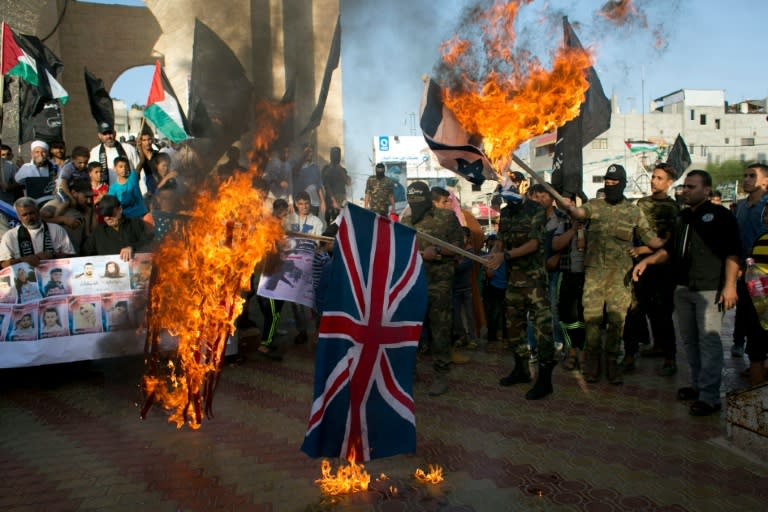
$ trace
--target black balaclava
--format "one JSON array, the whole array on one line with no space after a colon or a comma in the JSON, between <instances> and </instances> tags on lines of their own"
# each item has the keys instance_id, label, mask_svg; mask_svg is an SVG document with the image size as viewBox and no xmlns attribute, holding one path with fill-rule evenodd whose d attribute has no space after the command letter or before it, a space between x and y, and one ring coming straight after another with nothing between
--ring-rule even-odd
<instances>
[{"instance_id":1,"label":"black balaclava","mask_svg":"<svg viewBox=\"0 0 768 512\"><path fill-rule=\"evenodd\" d=\"M375 169L376 177L380 180L384 178L385 176L385 168L382 164L382 166L377 165Z\"/></svg>"},{"instance_id":2,"label":"black balaclava","mask_svg":"<svg viewBox=\"0 0 768 512\"><path fill-rule=\"evenodd\" d=\"M330 163L337 166L340 165L341 159L341 149L338 147L332 147L330 150Z\"/></svg>"},{"instance_id":3,"label":"black balaclava","mask_svg":"<svg viewBox=\"0 0 768 512\"><path fill-rule=\"evenodd\" d=\"M627 181L626 172L623 166L616 164L609 166L604 177L605 180L617 180L620 182L615 185L604 185L606 203L607 202L610 204L617 204L623 200L623 196Z\"/></svg>"},{"instance_id":4,"label":"black balaclava","mask_svg":"<svg viewBox=\"0 0 768 512\"><path fill-rule=\"evenodd\" d=\"M407 192L407 200L411 210L411 221L414 225L423 218L426 213L432 209L431 195L429 186L423 182L417 181L408 185Z\"/></svg>"}]
</instances>

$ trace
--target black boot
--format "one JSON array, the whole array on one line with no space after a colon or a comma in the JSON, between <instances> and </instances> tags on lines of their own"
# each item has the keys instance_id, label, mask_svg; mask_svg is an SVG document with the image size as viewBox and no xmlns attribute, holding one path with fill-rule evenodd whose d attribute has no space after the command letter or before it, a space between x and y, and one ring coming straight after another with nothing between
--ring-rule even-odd
<instances>
[{"instance_id":1,"label":"black boot","mask_svg":"<svg viewBox=\"0 0 768 512\"><path fill-rule=\"evenodd\" d=\"M516 354L514 355L515 365L513 371L507 376L500 379L499 384L505 387L520 383L527 383L531 382L530 370L526 359Z\"/></svg>"},{"instance_id":2,"label":"black boot","mask_svg":"<svg viewBox=\"0 0 768 512\"><path fill-rule=\"evenodd\" d=\"M540 362L538 369L538 377L534 385L526 394L525 398L528 400L540 400L553 392L552 381L552 373L557 361L550 361L548 362Z\"/></svg>"}]
</instances>

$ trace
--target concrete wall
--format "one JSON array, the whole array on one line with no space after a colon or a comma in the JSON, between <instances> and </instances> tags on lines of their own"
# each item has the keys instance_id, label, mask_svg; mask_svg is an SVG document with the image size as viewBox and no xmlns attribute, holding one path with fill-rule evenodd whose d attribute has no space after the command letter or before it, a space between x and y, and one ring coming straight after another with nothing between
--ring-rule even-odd
<instances>
[{"instance_id":1,"label":"concrete wall","mask_svg":"<svg viewBox=\"0 0 768 512\"><path fill-rule=\"evenodd\" d=\"M66 140L69 146L80 145L91 146L97 143L94 121L91 116L84 87L83 70L84 66L103 81L108 90L123 72L135 66L150 65L160 59L179 99L186 109L195 17L204 22L226 42L243 65L259 96L277 98L284 94L288 77L295 76L297 80L295 102L297 131L304 127L316 102L339 9L339 0L231 0L216 3L205 0L145 0L147 8L81 3L73 0L66 3L62 0L0 0L0 8L6 21L21 32L43 37L52 34L45 42L65 63L60 81L70 95L70 101L63 109ZM320 157L326 157L331 146L343 146L341 71L340 66L334 74L322 123L317 131L301 140L316 143ZM222 92L226 94L226 84L222 84ZM63 11L61 23L55 27Z\"/></svg>"}]
</instances>

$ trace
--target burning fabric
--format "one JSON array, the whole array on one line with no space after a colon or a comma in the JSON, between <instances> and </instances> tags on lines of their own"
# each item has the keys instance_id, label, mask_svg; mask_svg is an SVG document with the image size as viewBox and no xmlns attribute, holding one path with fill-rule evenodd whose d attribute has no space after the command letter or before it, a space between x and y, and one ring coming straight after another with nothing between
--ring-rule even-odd
<instances>
[{"instance_id":1,"label":"burning fabric","mask_svg":"<svg viewBox=\"0 0 768 512\"><path fill-rule=\"evenodd\" d=\"M186 423L192 428L199 428L204 416L212 416L212 401L222 363L227 338L234 332L233 321L241 312L244 302L239 293L250 286L250 278L255 265L267 254L274 250L276 241L284 235L278 220L262 211L263 194L253 187L253 178L259 173L269 146L276 138L276 127L286 107L266 105L259 109L260 117L255 124L261 131L255 143L253 162L257 161L248 172L236 173L210 191L202 187L187 221L181 231L168 235L154 255L149 307L147 313L146 374L143 381L145 401L141 414L144 418L152 404L156 402L170 412L169 421L179 428ZM165 333L178 339L178 349L168 358L160 352L160 340Z\"/></svg>"},{"instance_id":2,"label":"burning fabric","mask_svg":"<svg viewBox=\"0 0 768 512\"><path fill-rule=\"evenodd\" d=\"M487 10L475 9L471 11L458 35L442 46L442 61L437 69L438 80L444 88L443 102L453 113L460 124L467 132L482 137L485 152L496 169L508 169L512 152L524 141L551 130L576 117L588 86L585 72L593 62L588 51L563 45L556 50L552 62L551 70L546 70L539 60L527 50L515 47L516 41L514 22L521 6L530 3L530 0L507 1L497 1Z\"/></svg>"}]
</instances>

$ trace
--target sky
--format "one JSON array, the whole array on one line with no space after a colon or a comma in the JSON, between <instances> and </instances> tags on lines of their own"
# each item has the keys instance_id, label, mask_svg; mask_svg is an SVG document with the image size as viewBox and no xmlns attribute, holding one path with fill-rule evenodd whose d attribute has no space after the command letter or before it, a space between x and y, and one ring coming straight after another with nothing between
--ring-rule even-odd
<instances>
[{"instance_id":1,"label":"sky","mask_svg":"<svg viewBox=\"0 0 768 512\"><path fill-rule=\"evenodd\" d=\"M608 96L615 95L623 112L647 110L650 100L680 89L725 89L727 101L768 98L768 73L761 34L768 15L768 2L744 0L633 0L638 12L645 15L645 23L637 16L628 24L618 27L595 15L606 0L535 0L522 8L516 24L518 43L530 48L545 64L551 51L562 42L561 16L567 14L582 43L593 51L597 73ZM423 86L421 76L430 73L438 61L440 43L461 32L459 22L467 5L488 4L489 0L387 0L340 0L342 9L342 71L343 83L345 163L358 188L372 172L371 140L374 135L419 134L416 118ZM145 103L152 69L136 72L127 71L115 84L111 94L129 103ZM142 4L138 0L106 1L101 3Z\"/></svg>"}]
</instances>

